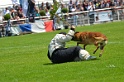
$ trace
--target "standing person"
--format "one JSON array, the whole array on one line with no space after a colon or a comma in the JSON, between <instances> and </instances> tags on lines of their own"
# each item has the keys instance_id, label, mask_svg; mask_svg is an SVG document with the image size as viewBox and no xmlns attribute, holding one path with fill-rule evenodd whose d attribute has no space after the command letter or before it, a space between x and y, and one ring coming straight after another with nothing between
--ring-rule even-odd
<instances>
[{"instance_id":1,"label":"standing person","mask_svg":"<svg viewBox=\"0 0 124 82\"><path fill-rule=\"evenodd\" d=\"M68 6L69 10L69 12L71 12L73 3L72 0L69 0Z\"/></svg>"},{"instance_id":2,"label":"standing person","mask_svg":"<svg viewBox=\"0 0 124 82\"><path fill-rule=\"evenodd\" d=\"M0 37L4 37L5 36L4 29L4 25L2 24L1 23L3 23L3 11L0 9Z\"/></svg>"},{"instance_id":3,"label":"standing person","mask_svg":"<svg viewBox=\"0 0 124 82\"><path fill-rule=\"evenodd\" d=\"M51 41L48 47L48 53L47 55L49 59L50 59L52 63L61 63L74 61L89 60L96 59L96 57L92 56L90 56L89 52L88 52L80 47L78 46L71 47L65 48L65 46L66 42L71 41L72 38L75 32L75 27L73 26L72 25L68 33L67 34L64 32L60 32L60 33L55 35L55 36Z\"/></svg>"},{"instance_id":4,"label":"standing person","mask_svg":"<svg viewBox=\"0 0 124 82\"><path fill-rule=\"evenodd\" d=\"M46 16L49 16L50 18L50 12L46 7L45 12Z\"/></svg>"},{"instance_id":5,"label":"standing person","mask_svg":"<svg viewBox=\"0 0 124 82\"><path fill-rule=\"evenodd\" d=\"M13 19L14 21L15 17L15 11L12 7L10 10L10 15L12 20Z\"/></svg>"},{"instance_id":6,"label":"standing person","mask_svg":"<svg viewBox=\"0 0 124 82\"><path fill-rule=\"evenodd\" d=\"M3 12L0 8L0 23L4 22L3 21Z\"/></svg>"},{"instance_id":7,"label":"standing person","mask_svg":"<svg viewBox=\"0 0 124 82\"><path fill-rule=\"evenodd\" d=\"M10 10L7 8L5 8L4 13L5 14L3 15L10 14Z\"/></svg>"},{"instance_id":8,"label":"standing person","mask_svg":"<svg viewBox=\"0 0 124 82\"><path fill-rule=\"evenodd\" d=\"M28 5L29 3L28 9L29 14L30 13L34 13L35 9L35 0L28 0Z\"/></svg>"},{"instance_id":9,"label":"standing person","mask_svg":"<svg viewBox=\"0 0 124 82\"><path fill-rule=\"evenodd\" d=\"M90 21L90 24L93 24L94 22L94 14L95 6L93 2L91 2L93 1L89 2L88 8Z\"/></svg>"},{"instance_id":10,"label":"standing person","mask_svg":"<svg viewBox=\"0 0 124 82\"><path fill-rule=\"evenodd\" d=\"M36 10L35 5L35 0L28 0L28 9L27 14L29 18L29 22L35 22L35 17L34 19L35 14L34 16L35 12L35 8Z\"/></svg>"},{"instance_id":11,"label":"standing person","mask_svg":"<svg viewBox=\"0 0 124 82\"><path fill-rule=\"evenodd\" d=\"M40 8L40 10L44 10L45 9L45 5L44 2L42 2Z\"/></svg>"},{"instance_id":12,"label":"standing person","mask_svg":"<svg viewBox=\"0 0 124 82\"><path fill-rule=\"evenodd\" d=\"M87 11L88 5L88 1L84 0L82 4L82 6L84 9L84 11Z\"/></svg>"}]
</instances>

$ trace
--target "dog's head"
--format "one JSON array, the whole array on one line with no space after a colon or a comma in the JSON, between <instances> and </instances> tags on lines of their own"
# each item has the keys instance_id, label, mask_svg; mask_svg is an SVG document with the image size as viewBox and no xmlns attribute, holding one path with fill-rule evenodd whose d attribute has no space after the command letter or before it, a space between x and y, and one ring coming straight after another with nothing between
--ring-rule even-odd
<instances>
[{"instance_id":1,"label":"dog's head","mask_svg":"<svg viewBox=\"0 0 124 82\"><path fill-rule=\"evenodd\" d=\"M74 36L72 37L72 41L78 41L80 36L80 32L75 32Z\"/></svg>"},{"instance_id":2,"label":"dog's head","mask_svg":"<svg viewBox=\"0 0 124 82\"><path fill-rule=\"evenodd\" d=\"M100 48L102 51L104 47L107 43L107 40L103 40L100 44Z\"/></svg>"},{"instance_id":3,"label":"dog's head","mask_svg":"<svg viewBox=\"0 0 124 82\"><path fill-rule=\"evenodd\" d=\"M100 50L102 50L102 52L104 48L108 41L106 40L105 40L101 42L100 45ZM100 53L99 56L100 57L103 55Z\"/></svg>"}]
</instances>

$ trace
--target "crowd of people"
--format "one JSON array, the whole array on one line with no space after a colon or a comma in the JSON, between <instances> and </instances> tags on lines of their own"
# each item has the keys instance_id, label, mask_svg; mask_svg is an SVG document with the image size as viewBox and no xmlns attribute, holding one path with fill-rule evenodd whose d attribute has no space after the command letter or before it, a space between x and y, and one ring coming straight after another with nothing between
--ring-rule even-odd
<instances>
[{"instance_id":1,"label":"crowd of people","mask_svg":"<svg viewBox=\"0 0 124 82\"><path fill-rule=\"evenodd\" d=\"M6 7L3 12L3 16L7 14L10 14L12 20L16 19L25 18L24 13L23 15L22 7L19 5L13 5L13 7L12 8Z\"/></svg>"},{"instance_id":2,"label":"crowd of people","mask_svg":"<svg viewBox=\"0 0 124 82\"><path fill-rule=\"evenodd\" d=\"M61 2L63 3L60 3L62 8L68 8L69 10L69 12L73 12L77 11L75 12L82 11L91 11L96 9L107 8L116 6L120 6L123 5L123 1L121 0L76 0L72 1L74 0L69 0L69 2L65 3ZM27 17L23 14L22 7L19 5L13 5L13 7L11 8L6 7L3 12L3 16L9 13L10 13L11 17L11 19L18 19ZM38 14L41 10L45 10L46 16L50 16L50 12L52 8L53 10L52 3L46 2L47 3L41 2L41 4L38 4L37 8L36 6L35 16L39 16Z\"/></svg>"},{"instance_id":3,"label":"crowd of people","mask_svg":"<svg viewBox=\"0 0 124 82\"><path fill-rule=\"evenodd\" d=\"M70 12L77 11L91 11L97 9L107 8L120 6L123 5L123 1L119 0L82 0L84 1L80 0L76 0L74 3L73 0L70 0L68 4L69 6L69 10Z\"/></svg>"}]
</instances>

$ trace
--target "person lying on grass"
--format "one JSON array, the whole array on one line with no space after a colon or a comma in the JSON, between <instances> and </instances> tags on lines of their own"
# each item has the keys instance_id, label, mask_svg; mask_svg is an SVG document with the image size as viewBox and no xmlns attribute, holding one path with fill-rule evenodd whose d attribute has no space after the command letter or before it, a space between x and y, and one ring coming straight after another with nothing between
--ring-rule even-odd
<instances>
[{"instance_id":1,"label":"person lying on grass","mask_svg":"<svg viewBox=\"0 0 124 82\"><path fill-rule=\"evenodd\" d=\"M88 51L87 51L83 49L79 46L70 47L66 48L65 47L66 42L71 41L71 40L74 35L75 31L75 27L73 26L71 26L69 31L66 35L66 32L61 32L55 35L55 36L50 42L48 48L48 53L47 55L49 59L50 59L52 63L61 63L68 62L77 61L88 60L92 60L97 58L95 56L91 56Z\"/></svg>"}]
</instances>

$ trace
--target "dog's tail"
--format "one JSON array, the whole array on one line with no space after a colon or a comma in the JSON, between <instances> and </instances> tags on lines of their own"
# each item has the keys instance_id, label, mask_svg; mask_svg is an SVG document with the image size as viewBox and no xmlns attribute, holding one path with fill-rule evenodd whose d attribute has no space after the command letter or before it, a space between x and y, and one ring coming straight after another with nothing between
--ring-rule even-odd
<instances>
[{"instance_id":1,"label":"dog's tail","mask_svg":"<svg viewBox=\"0 0 124 82\"><path fill-rule=\"evenodd\" d=\"M107 38L101 37L94 37L97 41L99 43L103 43L103 45L106 45L108 43Z\"/></svg>"},{"instance_id":2,"label":"dog's tail","mask_svg":"<svg viewBox=\"0 0 124 82\"><path fill-rule=\"evenodd\" d=\"M93 37L97 40L106 41L108 39L101 37Z\"/></svg>"}]
</instances>

